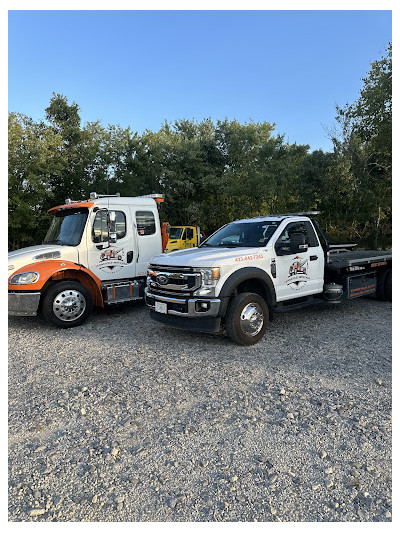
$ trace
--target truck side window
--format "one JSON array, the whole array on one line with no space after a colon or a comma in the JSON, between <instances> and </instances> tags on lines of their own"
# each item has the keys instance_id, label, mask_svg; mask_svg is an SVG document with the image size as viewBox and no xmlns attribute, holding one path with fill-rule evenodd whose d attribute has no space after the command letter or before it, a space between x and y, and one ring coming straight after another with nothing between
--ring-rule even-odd
<instances>
[{"instance_id":1,"label":"truck side window","mask_svg":"<svg viewBox=\"0 0 400 533\"><path fill-rule=\"evenodd\" d=\"M319 245L318 239L315 232L313 225L308 221L306 221L305 224L307 228L309 240L308 245L310 247L318 247Z\"/></svg>"},{"instance_id":2,"label":"truck side window","mask_svg":"<svg viewBox=\"0 0 400 533\"><path fill-rule=\"evenodd\" d=\"M294 222L289 224L288 224L281 234L276 243L275 248L278 254L279 255L283 255L290 254L290 238L293 233L300 233L304 234L305 238L305 242L310 246L310 241L309 236L305 222Z\"/></svg>"},{"instance_id":3,"label":"truck side window","mask_svg":"<svg viewBox=\"0 0 400 533\"><path fill-rule=\"evenodd\" d=\"M95 243L100 243L108 241L107 215L106 211L98 211L95 217L92 230L92 241ZM116 211L116 219L115 223L117 238L118 239L125 237L126 233L126 220L125 213L121 211Z\"/></svg>"},{"instance_id":4,"label":"truck side window","mask_svg":"<svg viewBox=\"0 0 400 533\"><path fill-rule=\"evenodd\" d=\"M107 216L107 213L104 211L98 211L95 217L92 229L92 242L97 243L106 242L108 239Z\"/></svg>"},{"instance_id":5,"label":"truck side window","mask_svg":"<svg viewBox=\"0 0 400 533\"><path fill-rule=\"evenodd\" d=\"M153 212L149 211L136 211L136 220L138 235L142 236L155 234L156 230L156 226L155 219Z\"/></svg>"},{"instance_id":6,"label":"truck side window","mask_svg":"<svg viewBox=\"0 0 400 533\"><path fill-rule=\"evenodd\" d=\"M126 220L125 213L121 211L116 211L115 230L116 228L117 239L121 239L126 236Z\"/></svg>"},{"instance_id":7,"label":"truck side window","mask_svg":"<svg viewBox=\"0 0 400 533\"><path fill-rule=\"evenodd\" d=\"M186 230L187 234L186 235L186 239L191 240L193 239L193 229L191 228L187 228Z\"/></svg>"}]
</instances>

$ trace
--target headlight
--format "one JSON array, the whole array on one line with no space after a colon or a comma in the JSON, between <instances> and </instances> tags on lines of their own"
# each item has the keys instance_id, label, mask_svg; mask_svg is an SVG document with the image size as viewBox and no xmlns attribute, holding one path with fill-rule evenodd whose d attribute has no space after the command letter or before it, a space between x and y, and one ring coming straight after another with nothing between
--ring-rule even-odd
<instances>
[{"instance_id":1,"label":"headlight","mask_svg":"<svg viewBox=\"0 0 400 533\"><path fill-rule=\"evenodd\" d=\"M28 272L18 273L11 277L9 284L31 284L36 283L39 279L39 273L30 271Z\"/></svg>"},{"instance_id":2,"label":"headlight","mask_svg":"<svg viewBox=\"0 0 400 533\"><path fill-rule=\"evenodd\" d=\"M202 286L215 286L217 283L219 279L220 275L220 270L217 266L216 268L207 268L199 269L200 274L201 272L202 278Z\"/></svg>"}]
</instances>

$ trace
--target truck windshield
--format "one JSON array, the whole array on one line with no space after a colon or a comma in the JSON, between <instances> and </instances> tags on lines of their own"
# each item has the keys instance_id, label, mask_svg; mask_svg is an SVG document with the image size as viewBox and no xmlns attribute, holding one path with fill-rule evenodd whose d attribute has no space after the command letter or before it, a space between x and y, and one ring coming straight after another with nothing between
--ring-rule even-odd
<instances>
[{"instance_id":1,"label":"truck windshield","mask_svg":"<svg viewBox=\"0 0 400 533\"><path fill-rule=\"evenodd\" d=\"M251 222L233 222L222 228L213 235L203 242L200 246L225 247L262 247L266 245L280 224L280 221L267 221Z\"/></svg>"},{"instance_id":2,"label":"truck windshield","mask_svg":"<svg viewBox=\"0 0 400 533\"><path fill-rule=\"evenodd\" d=\"M171 227L170 230L169 239L180 239L182 234L183 228Z\"/></svg>"},{"instance_id":3,"label":"truck windshield","mask_svg":"<svg viewBox=\"0 0 400 533\"><path fill-rule=\"evenodd\" d=\"M70 209L56 213L52 221L49 229L43 242L43 244L55 244L72 246L76 246L80 243L88 215L88 211L86 208L80 209Z\"/></svg>"}]
</instances>

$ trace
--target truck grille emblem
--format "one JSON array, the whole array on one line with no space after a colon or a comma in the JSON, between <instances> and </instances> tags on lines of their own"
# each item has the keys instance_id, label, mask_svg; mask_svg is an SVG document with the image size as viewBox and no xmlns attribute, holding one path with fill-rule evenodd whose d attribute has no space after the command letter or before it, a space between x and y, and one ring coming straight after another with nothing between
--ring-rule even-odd
<instances>
[{"instance_id":1,"label":"truck grille emblem","mask_svg":"<svg viewBox=\"0 0 400 533\"><path fill-rule=\"evenodd\" d=\"M162 274L158 275L157 274L156 280L159 285L165 285L169 282L168 277Z\"/></svg>"}]
</instances>

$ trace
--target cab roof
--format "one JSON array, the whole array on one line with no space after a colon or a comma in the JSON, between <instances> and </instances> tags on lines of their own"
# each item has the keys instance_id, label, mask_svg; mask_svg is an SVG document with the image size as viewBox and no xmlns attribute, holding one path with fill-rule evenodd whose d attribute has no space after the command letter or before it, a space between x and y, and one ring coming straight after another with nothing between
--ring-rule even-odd
<instances>
[{"instance_id":1,"label":"cab roof","mask_svg":"<svg viewBox=\"0 0 400 533\"><path fill-rule=\"evenodd\" d=\"M82 208L89 208L95 206L103 206L107 207L111 206L134 205L151 207L155 207L156 203L155 199L147 197L108 197L106 196L88 200L76 201L70 201L67 203L53 207L47 211L51 214L55 214L57 211L62 210Z\"/></svg>"},{"instance_id":2,"label":"cab roof","mask_svg":"<svg viewBox=\"0 0 400 533\"><path fill-rule=\"evenodd\" d=\"M276 222L280 222L285 219L290 218L294 218L302 220L308 220L310 216L317 213L308 213L310 214L302 213L294 213L288 214L270 215L262 216L251 218L236 220L232 222L238 223L238 222L242 223L249 222L263 222L267 221Z\"/></svg>"}]
</instances>

